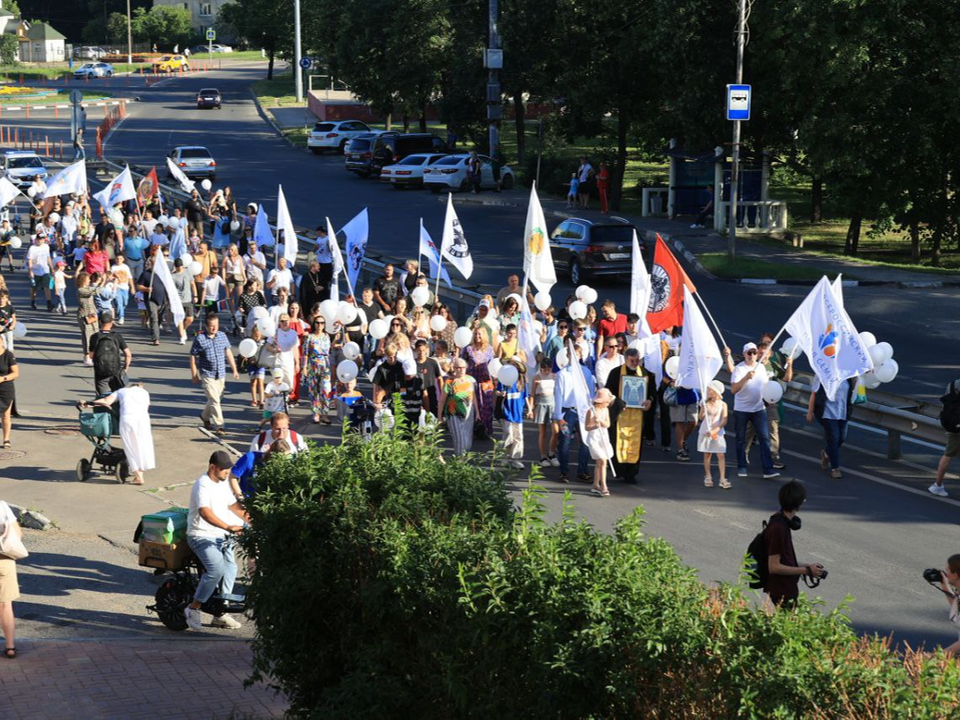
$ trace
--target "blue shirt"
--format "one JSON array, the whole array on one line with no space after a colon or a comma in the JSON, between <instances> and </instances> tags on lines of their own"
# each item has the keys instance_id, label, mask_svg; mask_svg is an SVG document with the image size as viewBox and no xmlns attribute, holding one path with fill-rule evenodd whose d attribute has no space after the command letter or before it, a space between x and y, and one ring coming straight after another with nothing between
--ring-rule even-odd
<instances>
[{"instance_id":1,"label":"blue shirt","mask_svg":"<svg viewBox=\"0 0 960 720\"><path fill-rule=\"evenodd\" d=\"M251 497L256 493L256 488L253 482L256 468L259 464L264 454L257 451L249 451L240 457L234 465L230 473L238 479L240 488L245 497Z\"/></svg>"},{"instance_id":2,"label":"blue shirt","mask_svg":"<svg viewBox=\"0 0 960 720\"><path fill-rule=\"evenodd\" d=\"M498 392L505 392L503 407L504 421L512 423L522 423L526 408L525 402L527 395L526 388L518 387L519 383L516 383L509 389L499 381L496 388Z\"/></svg>"},{"instance_id":3,"label":"blue shirt","mask_svg":"<svg viewBox=\"0 0 960 720\"><path fill-rule=\"evenodd\" d=\"M209 337L205 332L200 334L194 339L191 350L191 355L197 357L201 376L217 379L224 378L226 373L226 362L225 353L230 347L230 342L224 332L218 331L213 337Z\"/></svg>"},{"instance_id":4,"label":"blue shirt","mask_svg":"<svg viewBox=\"0 0 960 720\"><path fill-rule=\"evenodd\" d=\"M138 236L132 236L126 238L124 242L124 249L123 253L126 258L130 260L139 261L143 259L143 250L147 248L149 244L147 240Z\"/></svg>"}]
</instances>

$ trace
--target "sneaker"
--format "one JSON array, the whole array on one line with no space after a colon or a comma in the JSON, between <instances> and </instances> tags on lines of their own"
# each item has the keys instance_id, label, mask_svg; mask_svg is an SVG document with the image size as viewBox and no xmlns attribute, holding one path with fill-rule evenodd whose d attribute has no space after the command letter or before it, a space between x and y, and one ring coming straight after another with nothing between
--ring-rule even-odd
<instances>
[{"instance_id":1,"label":"sneaker","mask_svg":"<svg viewBox=\"0 0 960 720\"><path fill-rule=\"evenodd\" d=\"M559 481L563 483L567 484L569 483L569 479L567 475L565 473L561 473L559 476Z\"/></svg>"},{"instance_id":2,"label":"sneaker","mask_svg":"<svg viewBox=\"0 0 960 720\"><path fill-rule=\"evenodd\" d=\"M835 479L839 479L842 478L842 473L839 468L835 468L831 470L831 477Z\"/></svg>"},{"instance_id":3,"label":"sneaker","mask_svg":"<svg viewBox=\"0 0 960 720\"><path fill-rule=\"evenodd\" d=\"M690 460L689 454L686 450L682 450L676 454L676 460L685 462Z\"/></svg>"},{"instance_id":4,"label":"sneaker","mask_svg":"<svg viewBox=\"0 0 960 720\"><path fill-rule=\"evenodd\" d=\"M185 610L185 618L189 628L195 630L202 630L202 618L200 608L192 608L188 606Z\"/></svg>"},{"instance_id":5,"label":"sneaker","mask_svg":"<svg viewBox=\"0 0 960 720\"><path fill-rule=\"evenodd\" d=\"M829 459L826 451L822 449L821 452L821 460L820 464L822 470L827 470L829 467Z\"/></svg>"},{"instance_id":6,"label":"sneaker","mask_svg":"<svg viewBox=\"0 0 960 720\"><path fill-rule=\"evenodd\" d=\"M778 472L772 472L768 473L764 473L763 475L763 479L774 479L780 477L780 473Z\"/></svg>"},{"instance_id":7,"label":"sneaker","mask_svg":"<svg viewBox=\"0 0 960 720\"><path fill-rule=\"evenodd\" d=\"M935 495L942 497L948 497L948 493L944 486L933 483L928 489L929 492Z\"/></svg>"},{"instance_id":8,"label":"sneaker","mask_svg":"<svg viewBox=\"0 0 960 720\"><path fill-rule=\"evenodd\" d=\"M689 226L691 230L692 229L698 229L702 227L698 224L694 223Z\"/></svg>"},{"instance_id":9,"label":"sneaker","mask_svg":"<svg viewBox=\"0 0 960 720\"><path fill-rule=\"evenodd\" d=\"M125 324L125 320L124 318L120 318L117 320L117 324L121 326L122 326Z\"/></svg>"},{"instance_id":10,"label":"sneaker","mask_svg":"<svg viewBox=\"0 0 960 720\"><path fill-rule=\"evenodd\" d=\"M737 473L738 477L747 477L747 470L744 468L740 468Z\"/></svg>"},{"instance_id":11,"label":"sneaker","mask_svg":"<svg viewBox=\"0 0 960 720\"><path fill-rule=\"evenodd\" d=\"M242 628L242 623L239 622L230 615L227 614L222 616L214 618L211 624L213 627L236 630Z\"/></svg>"},{"instance_id":12,"label":"sneaker","mask_svg":"<svg viewBox=\"0 0 960 720\"><path fill-rule=\"evenodd\" d=\"M661 447L661 448L663 452L667 453L671 452L671 446L667 445L665 445Z\"/></svg>"},{"instance_id":13,"label":"sneaker","mask_svg":"<svg viewBox=\"0 0 960 720\"><path fill-rule=\"evenodd\" d=\"M783 470L787 467L785 465L781 460L777 460L772 463L772 467L777 470Z\"/></svg>"},{"instance_id":14,"label":"sneaker","mask_svg":"<svg viewBox=\"0 0 960 720\"><path fill-rule=\"evenodd\" d=\"M181 337L179 340L178 344L183 345L187 344L186 343L186 339L185 337Z\"/></svg>"},{"instance_id":15,"label":"sneaker","mask_svg":"<svg viewBox=\"0 0 960 720\"><path fill-rule=\"evenodd\" d=\"M546 468L553 467L552 463L549 458L543 457L542 457L539 464L542 468Z\"/></svg>"},{"instance_id":16,"label":"sneaker","mask_svg":"<svg viewBox=\"0 0 960 720\"><path fill-rule=\"evenodd\" d=\"M513 468L518 469L523 469L524 467L524 463L518 460L513 460L511 463Z\"/></svg>"},{"instance_id":17,"label":"sneaker","mask_svg":"<svg viewBox=\"0 0 960 720\"><path fill-rule=\"evenodd\" d=\"M83 365L88 367L93 365L93 361L88 356L86 357L85 357L83 361Z\"/></svg>"},{"instance_id":18,"label":"sneaker","mask_svg":"<svg viewBox=\"0 0 960 720\"><path fill-rule=\"evenodd\" d=\"M590 488L590 493L597 496L602 496L602 491L597 488Z\"/></svg>"},{"instance_id":19,"label":"sneaker","mask_svg":"<svg viewBox=\"0 0 960 720\"><path fill-rule=\"evenodd\" d=\"M552 467L558 468L560 465L558 458L554 455L549 455L548 458Z\"/></svg>"},{"instance_id":20,"label":"sneaker","mask_svg":"<svg viewBox=\"0 0 960 720\"><path fill-rule=\"evenodd\" d=\"M576 481L583 483L592 483L593 479L589 473L579 473L576 477Z\"/></svg>"}]
</instances>

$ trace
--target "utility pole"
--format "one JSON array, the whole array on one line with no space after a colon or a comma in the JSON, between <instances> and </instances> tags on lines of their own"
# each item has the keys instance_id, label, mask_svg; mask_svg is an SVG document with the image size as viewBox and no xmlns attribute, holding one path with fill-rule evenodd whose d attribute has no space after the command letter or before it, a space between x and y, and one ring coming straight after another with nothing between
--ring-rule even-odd
<instances>
[{"instance_id":1,"label":"utility pole","mask_svg":"<svg viewBox=\"0 0 960 720\"><path fill-rule=\"evenodd\" d=\"M489 154L493 157L495 149L499 146L499 122L502 116L502 98L499 80L499 71L502 67L502 55L500 37L497 29L498 9L498 0L489 0L489 42L487 51L485 55L485 64L488 70L487 101L487 114L489 134Z\"/></svg>"},{"instance_id":2,"label":"utility pole","mask_svg":"<svg viewBox=\"0 0 960 720\"><path fill-rule=\"evenodd\" d=\"M733 127L731 180L729 193L730 199L728 224L728 257L731 262L735 259L736 249L737 198L738 192L741 121L733 120ZM739 0L739 14L736 34L737 38L737 51L736 84L740 86L743 82L743 64L746 34L746 0Z\"/></svg>"},{"instance_id":3,"label":"utility pole","mask_svg":"<svg viewBox=\"0 0 960 720\"><path fill-rule=\"evenodd\" d=\"M132 28L131 5L131 0L127 0L127 33L128 59L128 64L132 65Z\"/></svg>"},{"instance_id":4,"label":"utility pole","mask_svg":"<svg viewBox=\"0 0 960 720\"><path fill-rule=\"evenodd\" d=\"M295 62L294 66L295 80L295 88L296 100L299 104L303 99L303 88L302 71L300 66L300 62L302 57L301 36L300 0L294 0L294 29L295 35L294 42Z\"/></svg>"}]
</instances>

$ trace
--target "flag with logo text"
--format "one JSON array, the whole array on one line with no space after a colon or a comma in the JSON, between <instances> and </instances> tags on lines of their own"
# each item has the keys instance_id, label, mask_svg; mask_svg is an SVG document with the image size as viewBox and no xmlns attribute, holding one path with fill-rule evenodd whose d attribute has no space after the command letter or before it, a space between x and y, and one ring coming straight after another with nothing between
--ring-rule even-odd
<instances>
[{"instance_id":1,"label":"flag with logo text","mask_svg":"<svg viewBox=\"0 0 960 720\"><path fill-rule=\"evenodd\" d=\"M436 280L438 276L438 270L442 279L452 290L452 282L448 272L440 263L440 252L433 242L431 237L424 227L422 217L420 223L419 256L427 256L429 271L428 278L431 280Z\"/></svg>"},{"instance_id":2,"label":"flag with logo text","mask_svg":"<svg viewBox=\"0 0 960 720\"><path fill-rule=\"evenodd\" d=\"M546 220L536 190L536 183L532 183L524 231L524 271L528 280L534 284L538 290L548 293L558 280L553 262Z\"/></svg>"},{"instance_id":3,"label":"flag with logo text","mask_svg":"<svg viewBox=\"0 0 960 720\"><path fill-rule=\"evenodd\" d=\"M128 166L105 186L103 190L95 194L94 198L100 203L103 208L111 208L121 202L135 198L137 195L133 182L129 166Z\"/></svg>"},{"instance_id":4,"label":"flag with logo text","mask_svg":"<svg viewBox=\"0 0 960 720\"><path fill-rule=\"evenodd\" d=\"M689 288L683 287L685 315L676 384L679 388L699 389L701 398L705 402L707 395L707 385L715 378L723 363L721 351Z\"/></svg>"},{"instance_id":5,"label":"flag with logo text","mask_svg":"<svg viewBox=\"0 0 960 720\"><path fill-rule=\"evenodd\" d=\"M367 207L360 212L341 229L345 236L346 267L347 275L351 287L355 289L364 257L369 235L369 221Z\"/></svg>"},{"instance_id":6,"label":"flag with logo text","mask_svg":"<svg viewBox=\"0 0 960 720\"><path fill-rule=\"evenodd\" d=\"M651 332L656 333L674 326L683 326L683 287L686 286L692 294L696 292L696 288L682 268L661 237L657 234L653 266L650 276L650 297L647 313L647 319Z\"/></svg>"},{"instance_id":7,"label":"flag with logo text","mask_svg":"<svg viewBox=\"0 0 960 720\"><path fill-rule=\"evenodd\" d=\"M462 226L452 204L452 194L448 194L448 200L441 243L441 250L442 256L455 266L467 280L471 276L473 269L473 261Z\"/></svg>"},{"instance_id":8,"label":"flag with logo text","mask_svg":"<svg viewBox=\"0 0 960 720\"><path fill-rule=\"evenodd\" d=\"M65 167L59 172L47 183L47 187L42 197L47 198L76 193L84 194L88 190L85 161L82 159Z\"/></svg>"}]
</instances>

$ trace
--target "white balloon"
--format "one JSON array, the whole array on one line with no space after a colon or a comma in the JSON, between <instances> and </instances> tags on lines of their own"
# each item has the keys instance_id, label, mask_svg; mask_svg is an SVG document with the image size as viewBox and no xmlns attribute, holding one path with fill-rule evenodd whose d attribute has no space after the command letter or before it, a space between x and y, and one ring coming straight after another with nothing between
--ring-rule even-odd
<instances>
[{"instance_id":1,"label":"white balloon","mask_svg":"<svg viewBox=\"0 0 960 720\"><path fill-rule=\"evenodd\" d=\"M337 376L340 382L346 383L356 379L359 369L356 363L351 359L345 359L340 362L337 367Z\"/></svg>"},{"instance_id":2,"label":"white balloon","mask_svg":"<svg viewBox=\"0 0 960 720\"><path fill-rule=\"evenodd\" d=\"M10 244L11 249L20 249L23 245L21 238L15 236L15 237L11 239Z\"/></svg>"},{"instance_id":3,"label":"white balloon","mask_svg":"<svg viewBox=\"0 0 960 720\"><path fill-rule=\"evenodd\" d=\"M269 317L269 313L266 307L262 306L258 306L251 309L249 314L256 320L258 320Z\"/></svg>"},{"instance_id":4,"label":"white balloon","mask_svg":"<svg viewBox=\"0 0 960 720\"><path fill-rule=\"evenodd\" d=\"M881 364L885 363L893 357L894 352L892 346L887 342L880 342L873 347L880 348L881 356L880 362Z\"/></svg>"},{"instance_id":5,"label":"white balloon","mask_svg":"<svg viewBox=\"0 0 960 720\"><path fill-rule=\"evenodd\" d=\"M429 300L430 291L424 287L416 287L411 294L411 298L416 307L421 307L426 304Z\"/></svg>"},{"instance_id":6,"label":"white balloon","mask_svg":"<svg viewBox=\"0 0 960 720\"><path fill-rule=\"evenodd\" d=\"M13 334L15 339L21 339L27 335L27 327L22 323L18 321L14 327Z\"/></svg>"},{"instance_id":7,"label":"white balloon","mask_svg":"<svg viewBox=\"0 0 960 720\"><path fill-rule=\"evenodd\" d=\"M345 326L351 324L357 318L358 310L353 304L346 302L342 302L339 307L337 314L337 319Z\"/></svg>"},{"instance_id":8,"label":"white balloon","mask_svg":"<svg viewBox=\"0 0 960 720\"><path fill-rule=\"evenodd\" d=\"M343 345L342 352L345 357L350 360L355 360L361 355L361 349L357 343L350 341Z\"/></svg>"},{"instance_id":9,"label":"white balloon","mask_svg":"<svg viewBox=\"0 0 960 720\"><path fill-rule=\"evenodd\" d=\"M371 336L375 339L382 339L389 333L389 327L387 323L384 319L377 318L371 322L368 329Z\"/></svg>"},{"instance_id":10,"label":"white balloon","mask_svg":"<svg viewBox=\"0 0 960 720\"><path fill-rule=\"evenodd\" d=\"M532 329L535 334L540 335L543 329L543 323L537 320L533 320L532 325Z\"/></svg>"},{"instance_id":11,"label":"white balloon","mask_svg":"<svg viewBox=\"0 0 960 720\"><path fill-rule=\"evenodd\" d=\"M891 358L883 362L874 372L876 379L883 383L889 383L895 379L899 370L899 366L897 362Z\"/></svg>"},{"instance_id":12,"label":"white balloon","mask_svg":"<svg viewBox=\"0 0 960 720\"><path fill-rule=\"evenodd\" d=\"M196 261L191 262L189 270L192 276L196 276L200 275L203 271L203 267L201 263Z\"/></svg>"},{"instance_id":13,"label":"white balloon","mask_svg":"<svg viewBox=\"0 0 960 720\"><path fill-rule=\"evenodd\" d=\"M430 320L430 325L431 329L435 332L441 332L446 328L447 322L446 318L440 315L433 315Z\"/></svg>"},{"instance_id":14,"label":"white balloon","mask_svg":"<svg viewBox=\"0 0 960 720\"><path fill-rule=\"evenodd\" d=\"M858 333L861 341L868 349L878 343L874 334L867 331Z\"/></svg>"},{"instance_id":15,"label":"white balloon","mask_svg":"<svg viewBox=\"0 0 960 720\"><path fill-rule=\"evenodd\" d=\"M168 225L169 221L169 217L164 214L159 216L158 221L159 224L164 226Z\"/></svg>"},{"instance_id":16,"label":"white balloon","mask_svg":"<svg viewBox=\"0 0 960 720\"><path fill-rule=\"evenodd\" d=\"M586 285L581 285L576 290L576 297L585 304L589 305L597 301L598 295L596 290Z\"/></svg>"},{"instance_id":17,"label":"white balloon","mask_svg":"<svg viewBox=\"0 0 960 720\"><path fill-rule=\"evenodd\" d=\"M676 379L679 368L680 360L676 355L666 360L664 364L664 372L672 379Z\"/></svg>"},{"instance_id":18,"label":"white balloon","mask_svg":"<svg viewBox=\"0 0 960 720\"><path fill-rule=\"evenodd\" d=\"M550 307L552 302L550 294L545 291L539 291L534 298L534 303L538 310L543 311Z\"/></svg>"},{"instance_id":19,"label":"white balloon","mask_svg":"<svg viewBox=\"0 0 960 720\"><path fill-rule=\"evenodd\" d=\"M242 357L247 358L253 357L257 350L257 342L250 338L246 338L239 343L238 348L239 353Z\"/></svg>"},{"instance_id":20,"label":"white balloon","mask_svg":"<svg viewBox=\"0 0 960 720\"><path fill-rule=\"evenodd\" d=\"M257 320L256 326L265 338L270 338L275 336L276 332L276 324L268 317Z\"/></svg>"},{"instance_id":21,"label":"white balloon","mask_svg":"<svg viewBox=\"0 0 960 720\"><path fill-rule=\"evenodd\" d=\"M193 261L193 256L189 253L183 253L179 258L184 266L188 268L192 265Z\"/></svg>"},{"instance_id":22,"label":"white balloon","mask_svg":"<svg viewBox=\"0 0 960 720\"><path fill-rule=\"evenodd\" d=\"M568 309L570 316L573 320L580 320L585 318L587 313L587 307L584 302L577 300L572 303Z\"/></svg>"},{"instance_id":23,"label":"white balloon","mask_svg":"<svg viewBox=\"0 0 960 720\"><path fill-rule=\"evenodd\" d=\"M32 187L29 187L27 191L27 195L31 198L35 197L35 196L37 192L36 188L31 186Z\"/></svg>"},{"instance_id":24,"label":"white balloon","mask_svg":"<svg viewBox=\"0 0 960 720\"><path fill-rule=\"evenodd\" d=\"M498 377L500 371L503 366L501 362L498 358L493 358L487 365L489 373L491 377Z\"/></svg>"},{"instance_id":25,"label":"white balloon","mask_svg":"<svg viewBox=\"0 0 960 720\"><path fill-rule=\"evenodd\" d=\"M497 377L501 384L509 388L513 386L517 381L519 377L519 371L512 363L508 363L500 368Z\"/></svg>"},{"instance_id":26,"label":"white balloon","mask_svg":"<svg viewBox=\"0 0 960 720\"><path fill-rule=\"evenodd\" d=\"M883 350L879 345L875 344L868 347L867 351L874 365L875 369L880 367L884 363Z\"/></svg>"},{"instance_id":27,"label":"white balloon","mask_svg":"<svg viewBox=\"0 0 960 720\"><path fill-rule=\"evenodd\" d=\"M456 347L465 348L471 343L473 336L473 331L469 328L461 326L454 332L454 340Z\"/></svg>"},{"instance_id":28,"label":"white balloon","mask_svg":"<svg viewBox=\"0 0 960 720\"><path fill-rule=\"evenodd\" d=\"M791 356L793 352L797 345L797 340L792 337L787 337L783 343L781 347L781 351L784 355Z\"/></svg>"},{"instance_id":29,"label":"white balloon","mask_svg":"<svg viewBox=\"0 0 960 720\"><path fill-rule=\"evenodd\" d=\"M881 381L878 379L873 371L871 371L864 374L861 379L865 388L870 389L875 389L881 385Z\"/></svg>"},{"instance_id":30,"label":"white balloon","mask_svg":"<svg viewBox=\"0 0 960 720\"><path fill-rule=\"evenodd\" d=\"M240 228L240 222L236 220L235 220L230 223L230 230L233 232L237 232Z\"/></svg>"},{"instance_id":31,"label":"white balloon","mask_svg":"<svg viewBox=\"0 0 960 720\"><path fill-rule=\"evenodd\" d=\"M60 221L61 217L59 213L55 212L51 212L48 216L49 219L55 224Z\"/></svg>"},{"instance_id":32,"label":"white balloon","mask_svg":"<svg viewBox=\"0 0 960 720\"><path fill-rule=\"evenodd\" d=\"M566 347L562 347L558 352L555 357L555 361L556 365L560 368L566 367L569 363L569 359L568 354Z\"/></svg>"},{"instance_id":33,"label":"white balloon","mask_svg":"<svg viewBox=\"0 0 960 720\"><path fill-rule=\"evenodd\" d=\"M328 331L332 330L333 325L337 319L339 311L339 303L335 300L329 299L322 302L320 306L320 312L326 321Z\"/></svg>"},{"instance_id":34,"label":"white balloon","mask_svg":"<svg viewBox=\"0 0 960 720\"><path fill-rule=\"evenodd\" d=\"M208 179L204 179L201 183L201 187L206 191L208 191L211 189L212 185L211 181Z\"/></svg>"},{"instance_id":35,"label":"white balloon","mask_svg":"<svg viewBox=\"0 0 960 720\"><path fill-rule=\"evenodd\" d=\"M762 397L765 402L773 404L779 402L783 395L783 388L779 382L773 381L765 384L762 390Z\"/></svg>"}]
</instances>

